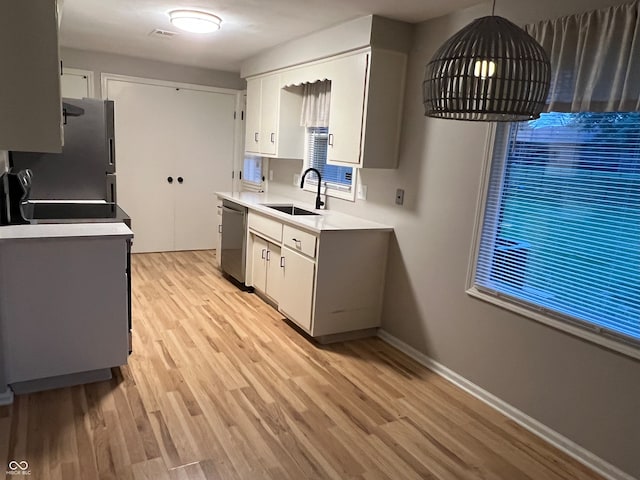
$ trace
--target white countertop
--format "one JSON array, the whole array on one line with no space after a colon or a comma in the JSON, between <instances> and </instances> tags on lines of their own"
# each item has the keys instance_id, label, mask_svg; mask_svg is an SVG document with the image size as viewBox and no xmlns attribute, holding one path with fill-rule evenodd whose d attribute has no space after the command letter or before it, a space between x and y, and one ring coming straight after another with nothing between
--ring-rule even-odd
<instances>
[{"instance_id":1,"label":"white countertop","mask_svg":"<svg viewBox=\"0 0 640 480\"><path fill-rule=\"evenodd\" d=\"M73 237L104 237L121 236L127 238L133 238L133 232L122 222L101 222L97 223L73 223L51 224L36 224L16 225L0 226L0 241L23 239L64 238Z\"/></svg>"},{"instance_id":2,"label":"white countertop","mask_svg":"<svg viewBox=\"0 0 640 480\"><path fill-rule=\"evenodd\" d=\"M265 193L243 192L215 192L218 198L229 200L246 207L256 212L272 217L281 221L317 233L324 231L351 230L373 230L392 231L393 227L330 210L315 210L313 206L282 196ZM292 205L316 212L320 215L306 216L302 215L294 216L286 214L265 206L263 204Z\"/></svg>"}]
</instances>

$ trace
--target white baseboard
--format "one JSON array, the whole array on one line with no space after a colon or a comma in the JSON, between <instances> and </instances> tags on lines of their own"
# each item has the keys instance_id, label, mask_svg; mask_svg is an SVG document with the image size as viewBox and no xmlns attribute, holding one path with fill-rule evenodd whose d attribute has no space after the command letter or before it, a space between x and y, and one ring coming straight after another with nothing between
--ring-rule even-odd
<instances>
[{"instance_id":1,"label":"white baseboard","mask_svg":"<svg viewBox=\"0 0 640 480\"><path fill-rule=\"evenodd\" d=\"M487 391L393 336L380 328L378 332L378 337L436 373L490 406L578 461L609 480L638 480L567 438Z\"/></svg>"},{"instance_id":2,"label":"white baseboard","mask_svg":"<svg viewBox=\"0 0 640 480\"><path fill-rule=\"evenodd\" d=\"M7 389L6 391L0 393L0 406L9 405L13 403L14 398L14 394L12 390L8 388Z\"/></svg>"}]
</instances>

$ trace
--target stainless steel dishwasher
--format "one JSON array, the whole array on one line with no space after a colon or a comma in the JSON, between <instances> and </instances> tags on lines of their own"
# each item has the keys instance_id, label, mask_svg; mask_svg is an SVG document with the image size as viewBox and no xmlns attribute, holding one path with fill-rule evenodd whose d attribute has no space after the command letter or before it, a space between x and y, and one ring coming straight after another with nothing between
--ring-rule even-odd
<instances>
[{"instance_id":1,"label":"stainless steel dishwasher","mask_svg":"<svg viewBox=\"0 0 640 480\"><path fill-rule=\"evenodd\" d=\"M239 282L244 284L245 280L246 256L247 208L227 200L223 200L222 213L221 263L222 270Z\"/></svg>"}]
</instances>

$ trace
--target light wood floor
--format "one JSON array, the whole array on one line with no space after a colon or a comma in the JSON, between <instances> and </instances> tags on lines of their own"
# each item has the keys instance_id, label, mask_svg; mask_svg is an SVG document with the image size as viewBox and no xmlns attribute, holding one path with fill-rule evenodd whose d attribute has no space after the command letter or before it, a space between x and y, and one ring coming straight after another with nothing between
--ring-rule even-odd
<instances>
[{"instance_id":1,"label":"light wood floor","mask_svg":"<svg viewBox=\"0 0 640 480\"><path fill-rule=\"evenodd\" d=\"M115 370L112 381L17 397L13 406L0 408L0 462L28 460L33 480L147 479L151 480L212 479L383 479L588 480L599 476L376 338L319 348L304 338L256 296L234 288L213 267L213 252L178 253L135 255L133 261L134 352L128 366Z\"/></svg>"}]
</instances>

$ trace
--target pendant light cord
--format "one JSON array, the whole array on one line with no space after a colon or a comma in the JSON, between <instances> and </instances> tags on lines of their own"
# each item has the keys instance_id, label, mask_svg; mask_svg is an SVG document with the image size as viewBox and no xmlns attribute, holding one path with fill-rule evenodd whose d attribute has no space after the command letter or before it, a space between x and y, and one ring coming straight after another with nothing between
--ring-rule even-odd
<instances>
[{"instance_id":1,"label":"pendant light cord","mask_svg":"<svg viewBox=\"0 0 640 480\"><path fill-rule=\"evenodd\" d=\"M492 9L492 16L495 16L495 10L496 0L493 0Z\"/></svg>"}]
</instances>

